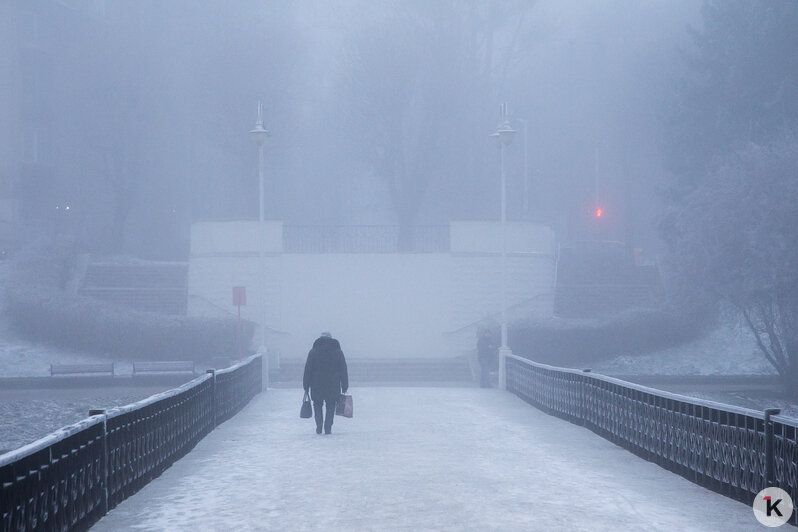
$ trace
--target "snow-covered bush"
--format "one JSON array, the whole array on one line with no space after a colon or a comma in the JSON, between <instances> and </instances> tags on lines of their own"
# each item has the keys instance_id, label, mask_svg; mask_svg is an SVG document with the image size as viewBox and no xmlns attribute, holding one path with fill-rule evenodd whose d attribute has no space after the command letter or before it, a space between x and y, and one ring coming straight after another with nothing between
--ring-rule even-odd
<instances>
[{"instance_id":1,"label":"snow-covered bush","mask_svg":"<svg viewBox=\"0 0 798 532\"><path fill-rule=\"evenodd\" d=\"M513 353L543 363L566 367L588 367L591 363L622 355L635 355L679 345L695 339L703 332L706 322L691 316L662 309L641 309L627 311L607 318L597 319L577 319L553 318L517 323L510 328L508 341Z\"/></svg>"},{"instance_id":2,"label":"snow-covered bush","mask_svg":"<svg viewBox=\"0 0 798 532\"><path fill-rule=\"evenodd\" d=\"M6 295L6 307L11 325L30 338L82 351L100 353L114 357L161 359L186 359L201 360L220 355L229 355L237 351L237 323L235 319L177 316L138 311L111 303L86 297L70 295L64 290L74 258L74 248L67 242L37 242L19 254L13 263ZM245 320L242 325L243 343L248 346L254 331L254 323Z\"/></svg>"}]
</instances>

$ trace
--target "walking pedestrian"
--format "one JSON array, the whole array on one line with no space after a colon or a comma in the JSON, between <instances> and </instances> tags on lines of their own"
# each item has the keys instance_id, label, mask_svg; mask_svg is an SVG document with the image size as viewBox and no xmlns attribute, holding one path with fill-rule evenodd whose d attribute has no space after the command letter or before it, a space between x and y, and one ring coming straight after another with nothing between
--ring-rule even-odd
<instances>
[{"instance_id":1,"label":"walking pedestrian","mask_svg":"<svg viewBox=\"0 0 798 532\"><path fill-rule=\"evenodd\" d=\"M322 427L325 434L330 434L332 427L337 403L342 393L346 393L348 389L348 373L346 361L338 340L334 339L329 332L323 332L319 338L315 340L312 348L309 352L305 366L303 380L303 385L305 392L309 391L311 396L316 424L316 434L322 434ZM326 403L326 417L321 409Z\"/></svg>"}]
</instances>

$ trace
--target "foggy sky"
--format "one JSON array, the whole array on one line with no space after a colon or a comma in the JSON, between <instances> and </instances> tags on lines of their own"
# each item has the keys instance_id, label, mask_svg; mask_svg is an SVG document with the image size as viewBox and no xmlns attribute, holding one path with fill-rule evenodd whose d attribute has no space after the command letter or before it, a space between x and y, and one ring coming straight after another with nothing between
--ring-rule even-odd
<instances>
[{"instance_id":1,"label":"foggy sky","mask_svg":"<svg viewBox=\"0 0 798 532\"><path fill-rule=\"evenodd\" d=\"M257 216L257 150L248 137L259 98L264 101L266 128L273 133L266 147L267 217L295 224L444 224L453 219L498 218L498 156L488 137L498 122L498 103L506 101L519 134L506 153L511 218L526 217L552 225L565 240L600 236L655 250L654 220L659 210L657 192L664 175L661 145L663 114L684 66L678 51L689 45L686 28L700 23L699 1L656 1L422 2L316 1L304 2L142 2L104 2L105 9L67 9L62 16L48 9L39 9L47 67L33 73L45 78L43 134L51 134L52 187L29 190L22 216L51 217L53 204L72 203L70 227L97 249L162 258L185 257L189 223L201 219L253 218ZM528 121L530 212L521 213L524 176L521 121ZM589 215L600 204L606 214L604 228L591 228ZM20 25L9 41L28 39ZM397 193L389 183L405 180ZM390 172L402 165L405 178ZM22 96L12 90L9 105Z\"/></svg>"}]
</instances>

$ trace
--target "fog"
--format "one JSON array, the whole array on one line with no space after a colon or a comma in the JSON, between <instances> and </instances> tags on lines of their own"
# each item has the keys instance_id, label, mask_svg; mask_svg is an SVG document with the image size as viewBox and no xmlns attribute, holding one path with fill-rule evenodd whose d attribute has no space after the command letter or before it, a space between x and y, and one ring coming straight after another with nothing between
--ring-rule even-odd
<instances>
[{"instance_id":1,"label":"fog","mask_svg":"<svg viewBox=\"0 0 798 532\"><path fill-rule=\"evenodd\" d=\"M508 217L549 223L564 241L592 237L589 216L600 205L606 214L603 240L630 240L635 247L657 249L656 222L663 171L662 142L664 109L685 66L679 52L690 45L687 28L701 24L699 1L379 2L350 0L337 2L189 1L85 2L12 3L5 7L4 40L24 50L22 62L7 60L11 74L4 85L9 142L5 145L3 176L18 193L18 220L24 233L55 228L75 234L91 251L128 254L155 259L186 259L192 220L257 218L257 151L248 136L259 100L263 101L265 126L272 134L265 149L266 217L300 225L437 225L460 219L496 219L499 207L497 151L488 136L497 125L499 104L507 101L517 137L507 151ZM526 177L522 120L528 127ZM15 137L20 129L35 133L36 140Z\"/></svg>"},{"instance_id":2,"label":"fog","mask_svg":"<svg viewBox=\"0 0 798 532\"><path fill-rule=\"evenodd\" d=\"M798 393L798 1L779 0L0 0L0 485L0 515L18 528L122 529L269 528L592 529L681 528L746 529L756 520L797 494L794 480ZM753 493L772 484L792 491Z\"/></svg>"}]
</instances>

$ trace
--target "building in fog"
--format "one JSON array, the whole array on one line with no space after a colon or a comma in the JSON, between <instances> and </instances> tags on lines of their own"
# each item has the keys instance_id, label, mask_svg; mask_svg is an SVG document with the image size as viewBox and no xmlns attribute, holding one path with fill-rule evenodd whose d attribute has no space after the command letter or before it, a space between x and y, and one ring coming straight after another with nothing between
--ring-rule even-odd
<instances>
[{"instance_id":1,"label":"building in fog","mask_svg":"<svg viewBox=\"0 0 798 532\"><path fill-rule=\"evenodd\" d=\"M62 164L65 159L74 160L75 147L69 145L69 139L74 137L72 128L78 125L72 119L69 100L77 79L73 74L69 59L86 53L85 44L103 18L104 0L11 0L0 4L0 65L5 74L0 82L0 246L12 246L32 236L38 230L72 230L74 225L69 218L71 207L65 183L66 171Z\"/></svg>"}]
</instances>

